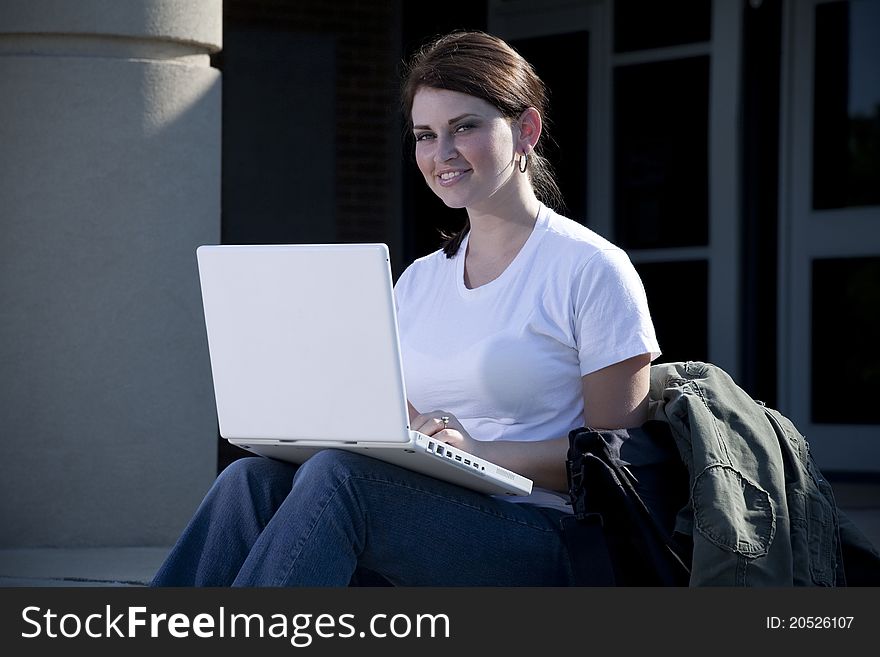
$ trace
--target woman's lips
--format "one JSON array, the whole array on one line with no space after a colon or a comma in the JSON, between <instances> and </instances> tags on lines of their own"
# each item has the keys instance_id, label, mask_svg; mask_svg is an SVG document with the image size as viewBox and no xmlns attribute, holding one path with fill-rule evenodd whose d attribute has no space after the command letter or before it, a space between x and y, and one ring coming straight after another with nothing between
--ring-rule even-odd
<instances>
[{"instance_id":1,"label":"woman's lips","mask_svg":"<svg viewBox=\"0 0 880 657\"><path fill-rule=\"evenodd\" d=\"M447 171L437 174L439 184L444 187L449 187L461 181L472 170L468 169L466 170L459 170Z\"/></svg>"}]
</instances>

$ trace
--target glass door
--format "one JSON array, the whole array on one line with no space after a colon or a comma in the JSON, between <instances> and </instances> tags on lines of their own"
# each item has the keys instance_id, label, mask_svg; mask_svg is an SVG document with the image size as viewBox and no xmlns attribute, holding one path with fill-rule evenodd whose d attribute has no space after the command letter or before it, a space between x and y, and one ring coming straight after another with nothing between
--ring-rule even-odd
<instances>
[{"instance_id":1,"label":"glass door","mask_svg":"<svg viewBox=\"0 0 880 657\"><path fill-rule=\"evenodd\" d=\"M880 0L822 1L787 2L783 51L779 300L779 405L807 437L818 465L825 471L880 472L880 352L876 343L880 335L880 66Z\"/></svg>"},{"instance_id":2,"label":"glass door","mask_svg":"<svg viewBox=\"0 0 880 657\"><path fill-rule=\"evenodd\" d=\"M609 167L614 176L610 191L614 240L628 251L645 284L663 355L659 361L703 360L717 364L737 379L740 362L740 257L739 80L742 3L729 0L690 0L674 3L642 3L635 0L617 0L612 4L610 61L612 84L610 111L613 141Z\"/></svg>"}]
</instances>

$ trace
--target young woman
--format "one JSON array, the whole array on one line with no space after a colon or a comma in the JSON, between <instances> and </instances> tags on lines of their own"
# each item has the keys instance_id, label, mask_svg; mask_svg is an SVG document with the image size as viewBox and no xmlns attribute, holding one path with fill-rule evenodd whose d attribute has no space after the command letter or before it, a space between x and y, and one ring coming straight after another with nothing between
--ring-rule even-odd
<instances>
[{"instance_id":1,"label":"young woman","mask_svg":"<svg viewBox=\"0 0 880 657\"><path fill-rule=\"evenodd\" d=\"M530 477L536 485L532 495L520 498L486 496L357 454L325 449L298 467L260 457L237 460L220 475L155 578L155 586L345 586L373 572L395 585L554 586L572 584L572 568L560 532L560 518L568 512L565 467L568 433L577 427L627 428L646 421L650 363L659 353L642 284L625 253L598 235L550 209L559 194L540 149L547 100L544 86L529 64L504 41L481 32L455 32L427 45L410 60L402 94L405 113L411 124L416 162L430 189L449 207L467 209L467 225L438 251L411 263L395 287L412 428Z\"/></svg>"}]
</instances>

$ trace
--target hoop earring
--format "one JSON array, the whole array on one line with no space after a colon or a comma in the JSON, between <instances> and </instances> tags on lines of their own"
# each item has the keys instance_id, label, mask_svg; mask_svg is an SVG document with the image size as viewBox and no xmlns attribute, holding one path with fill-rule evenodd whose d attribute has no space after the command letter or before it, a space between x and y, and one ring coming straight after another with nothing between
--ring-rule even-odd
<instances>
[{"instance_id":1,"label":"hoop earring","mask_svg":"<svg viewBox=\"0 0 880 657\"><path fill-rule=\"evenodd\" d=\"M526 173L528 166L528 154L524 152L521 156L518 165L518 170L522 173Z\"/></svg>"}]
</instances>

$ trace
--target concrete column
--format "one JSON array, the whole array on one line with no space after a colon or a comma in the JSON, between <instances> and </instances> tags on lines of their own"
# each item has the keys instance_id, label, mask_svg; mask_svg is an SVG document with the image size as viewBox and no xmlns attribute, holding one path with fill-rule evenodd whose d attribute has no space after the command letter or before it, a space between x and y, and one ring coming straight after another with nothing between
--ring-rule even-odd
<instances>
[{"instance_id":1,"label":"concrete column","mask_svg":"<svg viewBox=\"0 0 880 657\"><path fill-rule=\"evenodd\" d=\"M222 47L222 0L15 0L0 3L0 547L163 546L172 543L216 475L216 423L195 256L197 245L220 241L220 72L210 67L209 55Z\"/></svg>"}]
</instances>

